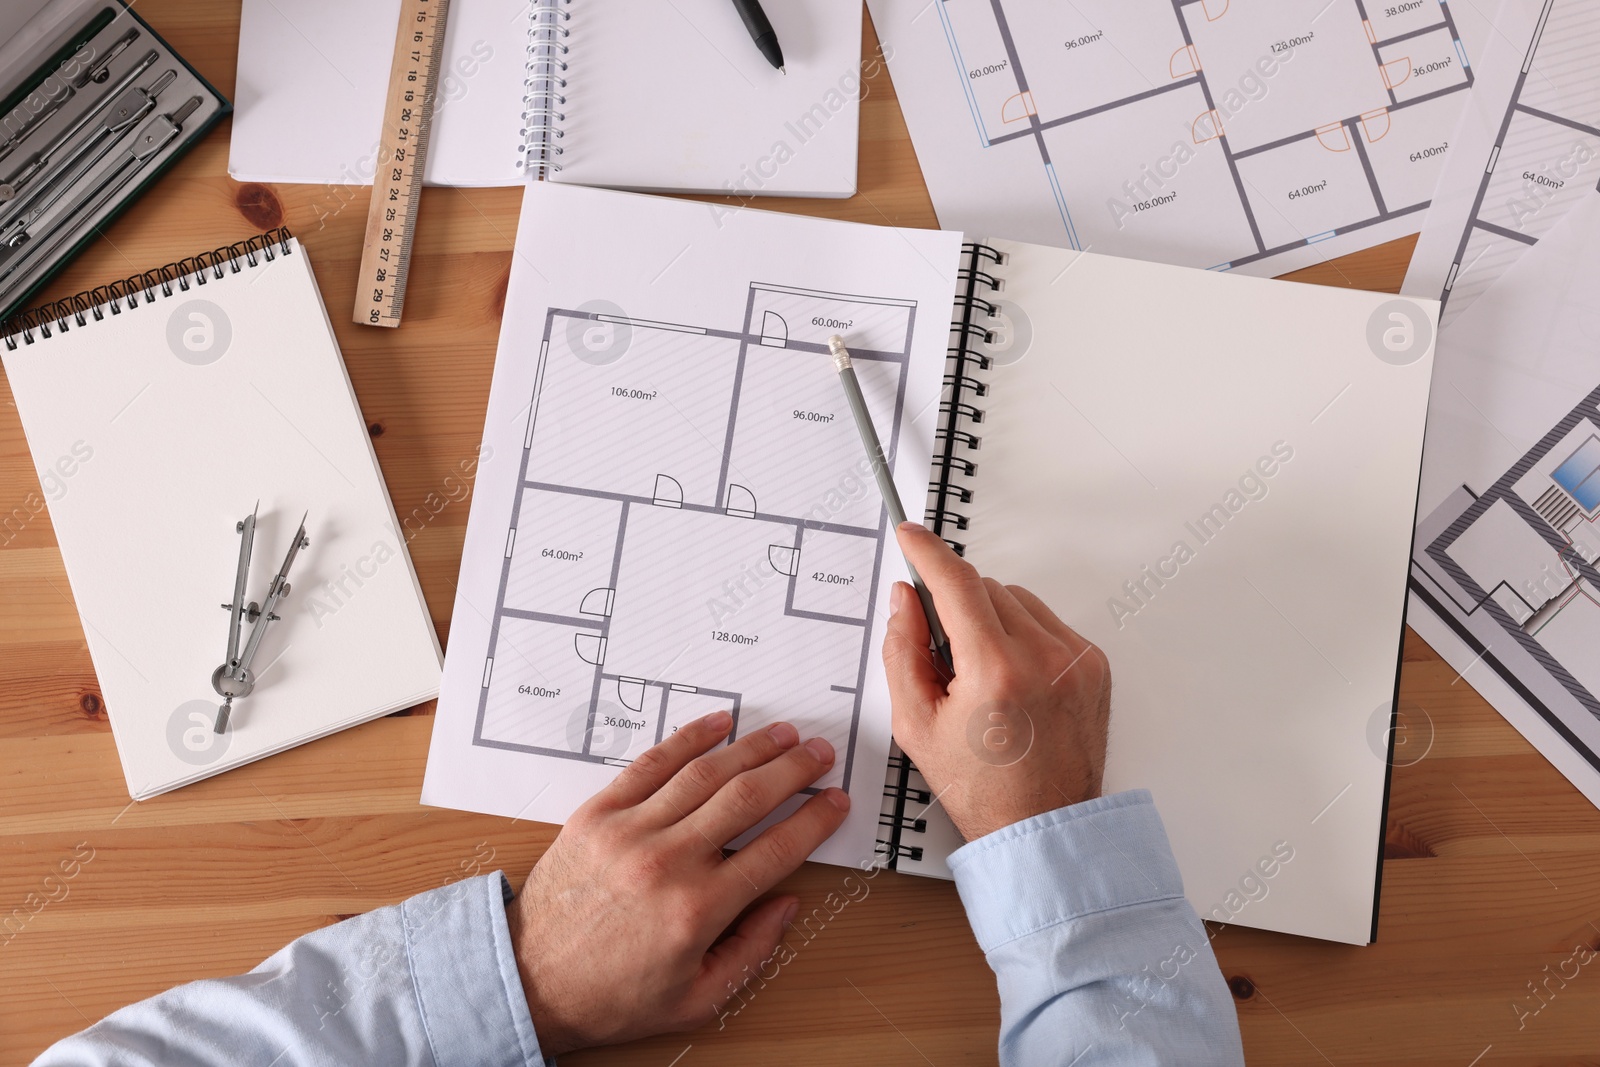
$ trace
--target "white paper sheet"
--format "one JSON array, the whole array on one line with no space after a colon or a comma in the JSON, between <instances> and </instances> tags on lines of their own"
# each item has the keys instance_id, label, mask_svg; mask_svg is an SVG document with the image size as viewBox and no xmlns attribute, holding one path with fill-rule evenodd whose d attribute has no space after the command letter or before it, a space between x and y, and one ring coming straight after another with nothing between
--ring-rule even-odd
<instances>
[{"instance_id":1,"label":"white paper sheet","mask_svg":"<svg viewBox=\"0 0 1600 1067\"><path fill-rule=\"evenodd\" d=\"M1095 0L1063 5L1017 0L868 0L941 225L974 233L1256 275L1280 274L1417 231L1472 79L1470 64L1488 31L1474 5L1431 1L1380 5L1347 0L1217 0L1176 5L1166 0Z\"/></svg>"},{"instance_id":2,"label":"white paper sheet","mask_svg":"<svg viewBox=\"0 0 1600 1067\"><path fill-rule=\"evenodd\" d=\"M683 190L734 194L848 197L856 191L862 15L859 0L782 0L765 6L784 55L785 73L774 70L755 47L728 0L575 0L571 8L567 101L563 106L559 182L662 191Z\"/></svg>"},{"instance_id":3,"label":"white paper sheet","mask_svg":"<svg viewBox=\"0 0 1600 1067\"><path fill-rule=\"evenodd\" d=\"M242 7L237 83L228 172L238 181L317 183L327 187L326 211L336 212L350 196L349 187L372 184L400 0L246 0ZM431 184L469 186L516 185L524 179L519 169L529 0L455 0L446 21L446 52L424 175Z\"/></svg>"},{"instance_id":4,"label":"white paper sheet","mask_svg":"<svg viewBox=\"0 0 1600 1067\"><path fill-rule=\"evenodd\" d=\"M1588 474L1600 461L1600 367L1593 356L1600 341L1600 194L1590 190L1443 331L1432 399L1412 575L1414 627L1593 803L1600 805L1600 615L1600 502Z\"/></svg>"},{"instance_id":5,"label":"white paper sheet","mask_svg":"<svg viewBox=\"0 0 1600 1067\"><path fill-rule=\"evenodd\" d=\"M440 649L406 549L410 529L395 516L303 246L291 241L290 251L239 269L138 297L138 306L41 337L0 350L46 498L132 797L143 799L433 697L439 684ZM259 602L305 512L309 542L289 574L291 589L256 658L257 689L235 703L227 734L211 731L219 700L209 680L226 655L228 622L240 542L235 527L260 502L247 598Z\"/></svg>"},{"instance_id":6,"label":"white paper sheet","mask_svg":"<svg viewBox=\"0 0 1600 1067\"><path fill-rule=\"evenodd\" d=\"M1505 0L1478 69L1478 82L1451 142L1450 151L1401 291L1444 300L1441 322L1448 324L1480 297L1595 184L1600 171L1600 66L1595 63L1594 42L1600 34L1600 3L1595 0Z\"/></svg>"},{"instance_id":7,"label":"white paper sheet","mask_svg":"<svg viewBox=\"0 0 1600 1067\"><path fill-rule=\"evenodd\" d=\"M846 337L905 500L922 501L928 484L960 237L950 233L876 228L539 183L527 189L487 417L485 452L468 527L442 694L422 793L425 803L559 823L642 751L694 716L732 709L739 736L783 718L833 741L839 759L821 784L846 787L855 803L847 824L814 858L852 864L872 861L889 743L889 707L879 660L889 584L904 572L825 344L833 332Z\"/></svg>"},{"instance_id":8,"label":"white paper sheet","mask_svg":"<svg viewBox=\"0 0 1600 1067\"><path fill-rule=\"evenodd\" d=\"M770 68L727 0L578 0L563 8L565 101L561 103L561 181L635 188L768 195L848 196L855 191L861 28L859 5L848 0L812 0L772 5L769 13L787 62L785 75ZM328 187L328 210L341 207L348 187L371 183L399 0L245 0L241 23L238 84L229 169L237 180L320 183ZM497 187L522 183L527 176L518 165L529 121L523 114L531 0L454 0L446 24L446 57L425 175L430 184Z\"/></svg>"}]
</instances>

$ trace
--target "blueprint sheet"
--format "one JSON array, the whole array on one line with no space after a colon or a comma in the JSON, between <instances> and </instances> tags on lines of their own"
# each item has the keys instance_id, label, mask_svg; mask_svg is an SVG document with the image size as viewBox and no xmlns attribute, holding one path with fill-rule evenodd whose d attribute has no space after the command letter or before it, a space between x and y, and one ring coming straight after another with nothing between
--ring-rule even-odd
<instances>
[{"instance_id":1,"label":"blueprint sheet","mask_svg":"<svg viewBox=\"0 0 1600 1067\"><path fill-rule=\"evenodd\" d=\"M1505 0L1480 66L1478 81L1453 140L1451 151L1411 262L1403 292L1443 300L1443 324L1461 314L1595 186L1600 173L1600 66L1595 60L1600 41L1600 0Z\"/></svg>"},{"instance_id":2,"label":"blueprint sheet","mask_svg":"<svg viewBox=\"0 0 1600 1067\"><path fill-rule=\"evenodd\" d=\"M845 337L904 500L922 501L929 481L960 240L959 234L868 227L535 182L525 192L438 712L423 792L423 802L558 823L641 753L693 719L721 709L732 712L736 739L783 719L833 742L837 762L815 787L840 786L855 800L849 821L813 858L843 863L872 862L889 747L889 706L879 658L890 583L905 573L826 342L833 333Z\"/></svg>"},{"instance_id":3,"label":"blueprint sheet","mask_svg":"<svg viewBox=\"0 0 1600 1067\"><path fill-rule=\"evenodd\" d=\"M1418 231L1474 78L1471 61L1490 30L1474 4L1420 0L1081 0L1066 4L1006 0L868 0L941 226L994 236L1190 266L1273 276Z\"/></svg>"},{"instance_id":4,"label":"blueprint sheet","mask_svg":"<svg viewBox=\"0 0 1600 1067\"><path fill-rule=\"evenodd\" d=\"M1410 624L1592 801L1600 805L1600 520L1600 282L1600 193L1590 191L1486 292L1442 331L1431 399L1411 582L1413 605Z\"/></svg>"}]
</instances>

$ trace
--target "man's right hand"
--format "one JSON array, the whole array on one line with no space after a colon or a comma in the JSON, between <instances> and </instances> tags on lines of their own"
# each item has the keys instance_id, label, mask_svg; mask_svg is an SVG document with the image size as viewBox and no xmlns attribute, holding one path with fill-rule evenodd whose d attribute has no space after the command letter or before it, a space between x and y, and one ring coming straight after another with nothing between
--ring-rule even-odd
<instances>
[{"instance_id":1,"label":"man's right hand","mask_svg":"<svg viewBox=\"0 0 1600 1067\"><path fill-rule=\"evenodd\" d=\"M1031 592L983 577L927 528L907 522L896 531L902 551L926 583L951 643L954 678L934 662L927 619L911 586L897 582L891 593L891 614L883 651L891 695L894 737L920 770L965 839L970 841L1029 817L1099 796L1106 758L1110 685L1110 666L1100 649L1074 632Z\"/></svg>"},{"instance_id":2,"label":"man's right hand","mask_svg":"<svg viewBox=\"0 0 1600 1067\"><path fill-rule=\"evenodd\" d=\"M844 822L851 800L841 788L822 788L731 856L723 849L831 770L836 755L830 743L817 737L804 742L793 725L781 721L723 745L734 724L725 711L692 722L641 755L572 815L506 911L513 951L542 1053L550 1059L564 1052L695 1027L714 1019L774 954L799 902L792 894L760 899L790 874Z\"/></svg>"}]
</instances>

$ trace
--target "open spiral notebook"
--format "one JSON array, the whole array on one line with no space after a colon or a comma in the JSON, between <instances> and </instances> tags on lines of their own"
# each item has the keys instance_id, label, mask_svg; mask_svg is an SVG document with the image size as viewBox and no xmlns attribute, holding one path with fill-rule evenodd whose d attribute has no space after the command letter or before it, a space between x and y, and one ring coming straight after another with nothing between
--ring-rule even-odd
<instances>
[{"instance_id":1,"label":"open spiral notebook","mask_svg":"<svg viewBox=\"0 0 1600 1067\"><path fill-rule=\"evenodd\" d=\"M526 191L485 430L486 459L474 496L423 802L559 823L631 760L693 716L731 708L737 736L782 718L831 740L840 758L818 785L845 787L855 802L846 825L811 858L941 875L957 838L928 788L892 747L881 649L890 581L906 576L826 348L829 334L844 335L904 499L929 494L928 521L984 572L1031 588L1109 655L1115 678L1107 790L1151 788L1168 827L1192 903L1207 918L1361 944L1373 935L1405 587L1437 305L1374 294L1245 278L940 232L889 229L537 183Z\"/></svg>"},{"instance_id":2,"label":"open spiral notebook","mask_svg":"<svg viewBox=\"0 0 1600 1067\"><path fill-rule=\"evenodd\" d=\"M1404 618L1405 561L1395 554L1413 524L1436 303L1238 277L987 239L964 244L953 317L944 427L936 445L928 522L983 572L1035 590L1063 619L1106 651L1113 668L1112 725L1105 789L1149 788L1167 826L1190 900L1203 918L1360 944L1375 938L1394 705ZM884 788L881 847L897 870L948 878L945 859L962 841L914 765L896 749ZM1382 329L1400 329L1403 355L1384 349Z\"/></svg>"},{"instance_id":3,"label":"open spiral notebook","mask_svg":"<svg viewBox=\"0 0 1600 1067\"><path fill-rule=\"evenodd\" d=\"M539 175L560 182L670 191L846 198L855 192L862 32L862 7L852 0L786 0L766 5L787 64L782 75L761 56L729 0L451 0L446 26L446 53L426 165L426 179L435 185L510 186ZM371 183L399 4L396 0L245 0L242 14L237 99L228 169L237 180L322 183L329 189L325 214L343 207L342 188Z\"/></svg>"}]
</instances>

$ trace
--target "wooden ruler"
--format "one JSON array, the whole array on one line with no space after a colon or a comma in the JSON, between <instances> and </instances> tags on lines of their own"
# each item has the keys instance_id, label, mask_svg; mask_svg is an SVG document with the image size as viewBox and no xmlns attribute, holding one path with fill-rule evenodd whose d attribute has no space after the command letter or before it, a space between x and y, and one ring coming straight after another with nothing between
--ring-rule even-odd
<instances>
[{"instance_id":1,"label":"wooden ruler","mask_svg":"<svg viewBox=\"0 0 1600 1067\"><path fill-rule=\"evenodd\" d=\"M392 327L400 325L419 202L423 186L424 166L442 58L449 0L402 0L365 236L353 316L356 323Z\"/></svg>"}]
</instances>

